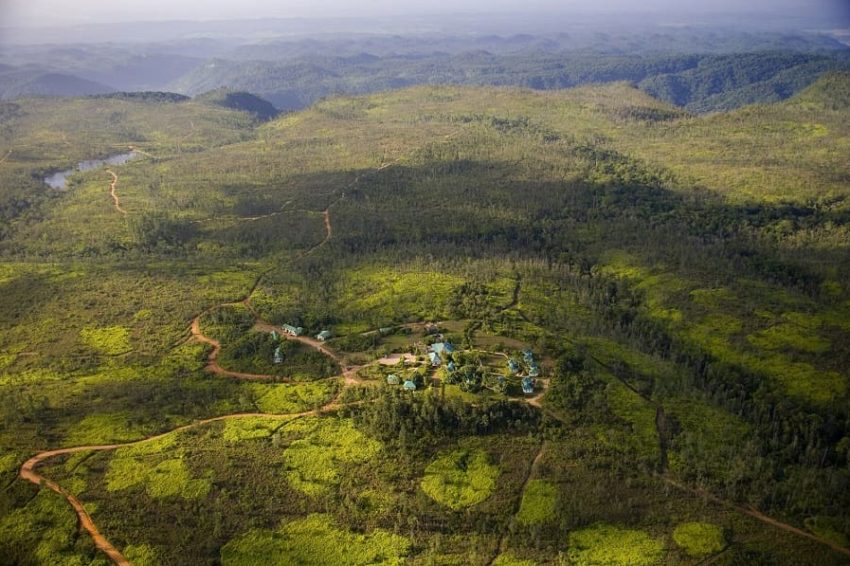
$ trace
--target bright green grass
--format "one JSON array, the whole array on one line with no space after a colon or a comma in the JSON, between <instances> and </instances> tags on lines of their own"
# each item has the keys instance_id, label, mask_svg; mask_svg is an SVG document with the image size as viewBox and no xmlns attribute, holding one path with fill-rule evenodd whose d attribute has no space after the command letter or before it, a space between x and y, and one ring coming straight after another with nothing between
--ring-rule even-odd
<instances>
[{"instance_id":1,"label":"bright green grass","mask_svg":"<svg viewBox=\"0 0 850 566\"><path fill-rule=\"evenodd\" d=\"M369 438L355 428L352 420L332 418L299 419L286 426L287 433L304 435L300 439L293 441L284 452L286 463L285 477L293 488L308 495L315 496L328 493L332 487L338 484L342 473L353 465L374 458L382 448L378 441Z\"/></svg>"},{"instance_id":2,"label":"bright green grass","mask_svg":"<svg viewBox=\"0 0 850 566\"><path fill-rule=\"evenodd\" d=\"M180 497L184 499L196 499L206 496L211 487L211 481L207 478L193 479L184 460L180 458L166 459L154 465L148 458L125 457L116 455L110 462L106 477L107 491L119 491L139 485L144 485L146 492L150 497L158 499L173 497Z\"/></svg>"},{"instance_id":3,"label":"bright green grass","mask_svg":"<svg viewBox=\"0 0 850 566\"><path fill-rule=\"evenodd\" d=\"M463 283L463 278L441 272L405 270L402 265L395 269L376 266L346 272L346 280L339 307L350 315L345 319L357 319L366 316L372 321L401 322L411 317L432 320L447 317L445 305L452 290Z\"/></svg>"},{"instance_id":4,"label":"bright green grass","mask_svg":"<svg viewBox=\"0 0 850 566\"><path fill-rule=\"evenodd\" d=\"M154 548L149 545L143 544L138 545L129 545L122 550L125 557L129 561L135 566L156 566L161 563L159 559L158 554Z\"/></svg>"},{"instance_id":5,"label":"bright green grass","mask_svg":"<svg viewBox=\"0 0 850 566\"><path fill-rule=\"evenodd\" d=\"M126 412L108 413L93 414L86 417L74 427L68 435L66 442L70 445L86 445L133 441L143 436L143 432L138 426L131 424L130 414Z\"/></svg>"},{"instance_id":6,"label":"bright green grass","mask_svg":"<svg viewBox=\"0 0 850 566\"><path fill-rule=\"evenodd\" d=\"M693 283L668 272L659 272L655 269L650 270L640 265L639 258L623 250L610 250L603 255L600 272L604 274L635 281L635 288L643 292L645 296L645 306L648 310L648 314L654 318L674 323L679 323L684 319L681 310L666 307L665 303L669 301L671 296L685 292Z\"/></svg>"},{"instance_id":7,"label":"bright green grass","mask_svg":"<svg viewBox=\"0 0 850 566\"><path fill-rule=\"evenodd\" d=\"M0 518L0 555L17 551L21 548L33 549L33 555L37 564L60 564L64 566L83 566L90 563L72 550L72 542L77 536L77 520L75 515L69 511L67 503L63 497L47 489L42 489L24 506L16 509Z\"/></svg>"},{"instance_id":8,"label":"bright green grass","mask_svg":"<svg viewBox=\"0 0 850 566\"><path fill-rule=\"evenodd\" d=\"M222 436L225 441L232 443L247 440L261 439L271 437L275 430L281 427L285 421L278 418L262 417L246 417L242 418L225 420L223 429Z\"/></svg>"},{"instance_id":9,"label":"bright green grass","mask_svg":"<svg viewBox=\"0 0 850 566\"><path fill-rule=\"evenodd\" d=\"M656 408L612 376L605 374L606 379L609 383L607 390L607 396L608 404L613 413L631 425L633 434L629 438L629 442L633 444L644 459L655 461L658 457L659 446L655 423L656 415Z\"/></svg>"},{"instance_id":10,"label":"bright green grass","mask_svg":"<svg viewBox=\"0 0 850 566\"><path fill-rule=\"evenodd\" d=\"M0 474L11 472L16 470L18 462L19 456L14 452L10 452L5 454L0 455Z\"/></svg>"},{"instance_id":11,"label":"bright green grass","mask_svg":"<svg viewBox=\"0 0 850 566\"><path fill-rule=\"evenodd\" d=\"M192 479L184 459L169 459L160 463L148 473L146 491L150 496L158 499L177 496L187 499L197 499L206 496L211 487L211 482L208 478Z\"/></svg>"},{"instance_id":12,"label":"bright green grass","mask_svg":"<svg viewBox=\"0 0 850 566\"><path fill-rule=\"evenodd\" d=\"M490 464L488 454L482 450L459 449L441 455L427 467L421 485L424 492L437 502L454 510L458 510L473 506L487 499L493 492L499 473L498 467Z\"/></svg>"},{"instance_id":13,"label":"bright green grass","mask_svg":"<svg viewBox=\"0 0 850 566\"><path fill-rule=\"evenodd\" d=\"M690 292L690 296L692 301L702 306L710 308L720 308L730 303L735 300L735 294L727 288L721 287L720 288L704 289L695 289Z\"/></svg>"},{"instance_id":14,"label":"bright green grass","mask_svg":"<svg viewBox=\"0 0 850 566\"><path fill-rule=\"evenodd\" d=\"M555 510L557 495L557 487L543 480L532 480L529 481L523 494L520 509L517 515L517 520L520 524L527 525L532 525L544 523L555 517Z\"/></svg>"},{"instance_id":15,"label":"bright green grass","mask_svg":"<svg viewBox=\"0 0 850 566\"><path fill-rule=\"evenodd\" d=\"M706 317L697 324L689 325L685 330L685 335L691 340L720 360L731 364L743 366L751 371L768 376L789 395L815 403L826 404L845 395L847 388L847 379L837 372L819 370L809 363L793 361L790 357L781 353L762 349L757 352L749 352L740 350L731 343L731 337L741 331L743 327L742 321L729 315L715 314ZM814 338L796 333L789 339L786 331L786 339L791 341L794 345L816 350L822 348L823 343ZM754 335L750 340L760 346L774 345L779 341L783 331Z\"/></svg>"},{"instance_id":16,"label":"bright green grass","mask_svg":"<svg viewBox=\"0 0 850 566\"><path fill-rule=\"evenodd\" d=\"M102 353L108 355L117 355L129 352L131 348L129 340L129 332L127 328L120 326L98 327L86 327L81 330L80 337L85 344Z\"/></svg>"},{"instance_id":17,"label":"bright green grass","mask_svg":"<svg viewBox=\"0 0 850 566\"><path fill-rule=\"evenodd\" d=\"M14 385L37 384L48 384L51 382L62 381L65 377L59 372L47 369L36 368L29 370L0 374L0 385Z\"/></svg>"},{"instance_id":18,"label":"bright green grass","mask_svg":"<svg viewBox=\"0 0 850 566\"><path fill-rule=\"evenodd\" d=\"M520 559L510 552L500 554L492 563L493 566L535 566L535 562L531 560L526 560Z\"/></svg>"},{"instance_id":19,"label":"bright green grass","mask_svg":"<svg viewBox=\"0 0 850 566\"><path fill-rule=\"evenodd\" d=\"M332 398L336 390L336 383L331 381L323 381L314 383L288 384L253 384L252 388L257 397L256 405L262 412L280 414L300 412L320 407Z\"/></svg>"},{"instance_id":20,"label":"bright green grass","mask_svg":"<svg viewBox=\"0 0 850 566\"><path fill-rule=\"evenodd\" d=\"M664 546L662 541L653 538L644 531L623 529L612 525L598 524L588 528L572 532L569 537L569 548L567 555L571 566L650 566L656 564L661 560Z\"/></svg>"},{"instance_id":21,"label":"bright green grass","mask_svg":"<svg viewBox=\"0 0 850 566\"><path fill-rule=\"evenodd\" d=\"M368 534L359 534L339 528L329 515L313 514L305 518L284 524L277 531L261 530L252 530L228 542L221 550L222 563L226 566L287 565L317 566L336 565L340 566L379 565L389 566L403 564L410 549L410 544L407 539L384 530L375 530Z\"/></svg>"},{"instance_id":22,"label":"bright green grass","mask_svg":"<svg viewBox=\"0 0 850 566\"><path fill-rule=\"evenodd\" d=\"M673 538L677 545L683 549L689 556L697 558L705 557L721 551L726 547L726 541L722 529L718 526L710 523L694 522L679 524L673 532Z\"/></svg>"},{"instance_id":23,"label":"bright green grass","mask_svg":"<svg viewBox=\"0 0 850 566\"><path fill-rule=\"evenodd\" d=\"M770 350L784 350L791 349L803 352L814 353L822 353L828 351L831 345L829 341L817 335L814 329L802 327L793 323L782 323L747 336L747 340L755 347Z\"/></svg>"}]
</instances>

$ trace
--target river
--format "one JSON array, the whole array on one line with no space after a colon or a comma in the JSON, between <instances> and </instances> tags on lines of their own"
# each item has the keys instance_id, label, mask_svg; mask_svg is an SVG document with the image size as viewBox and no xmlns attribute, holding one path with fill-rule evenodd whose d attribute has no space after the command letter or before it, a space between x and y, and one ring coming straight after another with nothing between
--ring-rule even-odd
<instances>
[{"instance_id":1,"label":"river","mask_svg":"<svg viewBox=\"0 0 850 566\"><path fill-rule=\"evenodd\" d=\"M80 162L73 168L56 172L44 178L45 183L52 188L56 190L65 190L67 187L67 178L74 173L88 171L96 169L106 165L122 165L135 158L140 154L134 150L129 152L114 155L101 159L89 160Z\"/></svg>"}]
</instances>

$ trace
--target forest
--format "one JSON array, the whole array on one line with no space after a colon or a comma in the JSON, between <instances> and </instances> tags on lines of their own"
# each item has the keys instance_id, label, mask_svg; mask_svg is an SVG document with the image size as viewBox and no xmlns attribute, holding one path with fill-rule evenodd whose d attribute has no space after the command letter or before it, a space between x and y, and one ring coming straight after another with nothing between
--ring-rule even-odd
<instances>
[{"instance_id":1,"label":"forest","mask_svg":"<svg viewBox=\"0 0 850 566\"><path fill-rule=\"evenodd\" d=\"M610 83L560 89L587 81L562 79L554 90L508 86L416 86L357 96L317 96L305 110L280 114L259 97L225 90L193 98L162 93L19 99L0 106L0 562L12 564L293 564L651 565L656 564L846 564L850 557L850 117L850 77L832 55L761 54L730 67L722 54L680 59L612 58ZM72 173L64 190L50 189L43 178L78 163L131 151L129 162ZM582 74L581 64L554 73Z\"/></svg>"}]
</instances>

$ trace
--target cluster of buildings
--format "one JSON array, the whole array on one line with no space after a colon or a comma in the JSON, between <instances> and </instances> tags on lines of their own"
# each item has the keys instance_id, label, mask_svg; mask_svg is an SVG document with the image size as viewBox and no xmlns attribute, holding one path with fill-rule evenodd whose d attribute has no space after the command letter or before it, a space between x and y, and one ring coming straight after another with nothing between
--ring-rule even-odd
<instances>
[{"instance_id":1,"label":"cluster of buildings","mask_svg":"<svg viewBox=\"0 0 850 566\"><path fill-rule=\"evenodd\" d=\"M522 352L523 362L527 369L526 375L522 377L521 384L524 394L533 394L535 385L536 378L540 376L540 369L531 350L527 349ZM514 358L508 359L508 369L512 375L520 375L523 369L522 365Z\"/></svg>"},{"instance_id":2,"label":"cluster of buildings","mask_svg":"<svg viewBox=\"0 0 850 566\"><path fill-rule=\"evenodd\" d=\"M412 380L408 379L403 382L402 386L404 390L409 391L416 391L417 389L416 383ZM392 374L386 377L387 384L392 385L397 385L401 384L400 378L396 374Z\"/></svg>"},{"instance_id":3,"label":"cluster of buildings","mask_svg":"<svg viewBox=\"0 0 850 566\"><path fill-rule=\"evenodd\" d=\"M522 362L514 358L509 358L507 365L508 370L511 375L521 377L521 386L524 394L529 395L534 393L537 378L541 375L541 371L532 351L527 349L522 352ZM428 348L428 358L432 369L444 366L449 377L449 383L453 383L452 376L457 370L456 364L452 359L452 355L457 349L448 341L433 342ZM417 387L415 383L411 380L402 381L396 374L390 374L386 380L389 385L402 385L405 390L415 391ZM501 387L494 389L503 391L505 386L505 376L496 376L497 384Z\"/></svg>"},{"instance_id":4,"label":"cluster of buildings","mask_svg":"<svg viewBox=\"0 0 850 566\"><path fill-rule=\"evenodd\" d=\"M283 324L280 328L284 334L294 337L298 337L303 335L304 331L303 327L287 324ZM281 346L278 346L274 353L273 360L274 364L279 364L283 363L284 359ZM332 337L332 333L328 330L322 330L315 338L319 341L324 342ZM271 330L270 337L275 341L279 341L281 337L277 330Z\"/></svg>"}]
</instances>

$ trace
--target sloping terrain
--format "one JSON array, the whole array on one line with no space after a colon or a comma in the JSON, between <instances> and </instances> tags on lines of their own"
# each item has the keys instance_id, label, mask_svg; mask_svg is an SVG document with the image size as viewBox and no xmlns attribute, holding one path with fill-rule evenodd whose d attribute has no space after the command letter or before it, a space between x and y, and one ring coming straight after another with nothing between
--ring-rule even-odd
<instances>
[{"instance_id":1,"label":"sloping terrain","mask_svg":"<svg viewBox=\"0 0 850 566\"><path fill-rule=\"evenodd\" d=\"M397 564L844 564L848 558L850 271L849 77L834 73L785 102L696 117L622 82L551 93L511 88L420 87L355 98L332 98L270 121L200 100L130 97L20 101L0 107L0 205L5 214L0 243L0 553L13 563L86 564L106 557L78 528L75 516L86 517L120 558L134 564ZM88 158L125 151L131 145L140 155L126 164L73 175L66 192L51 192L40 183L42 174Z\"/></svg>"}]
</instances>

